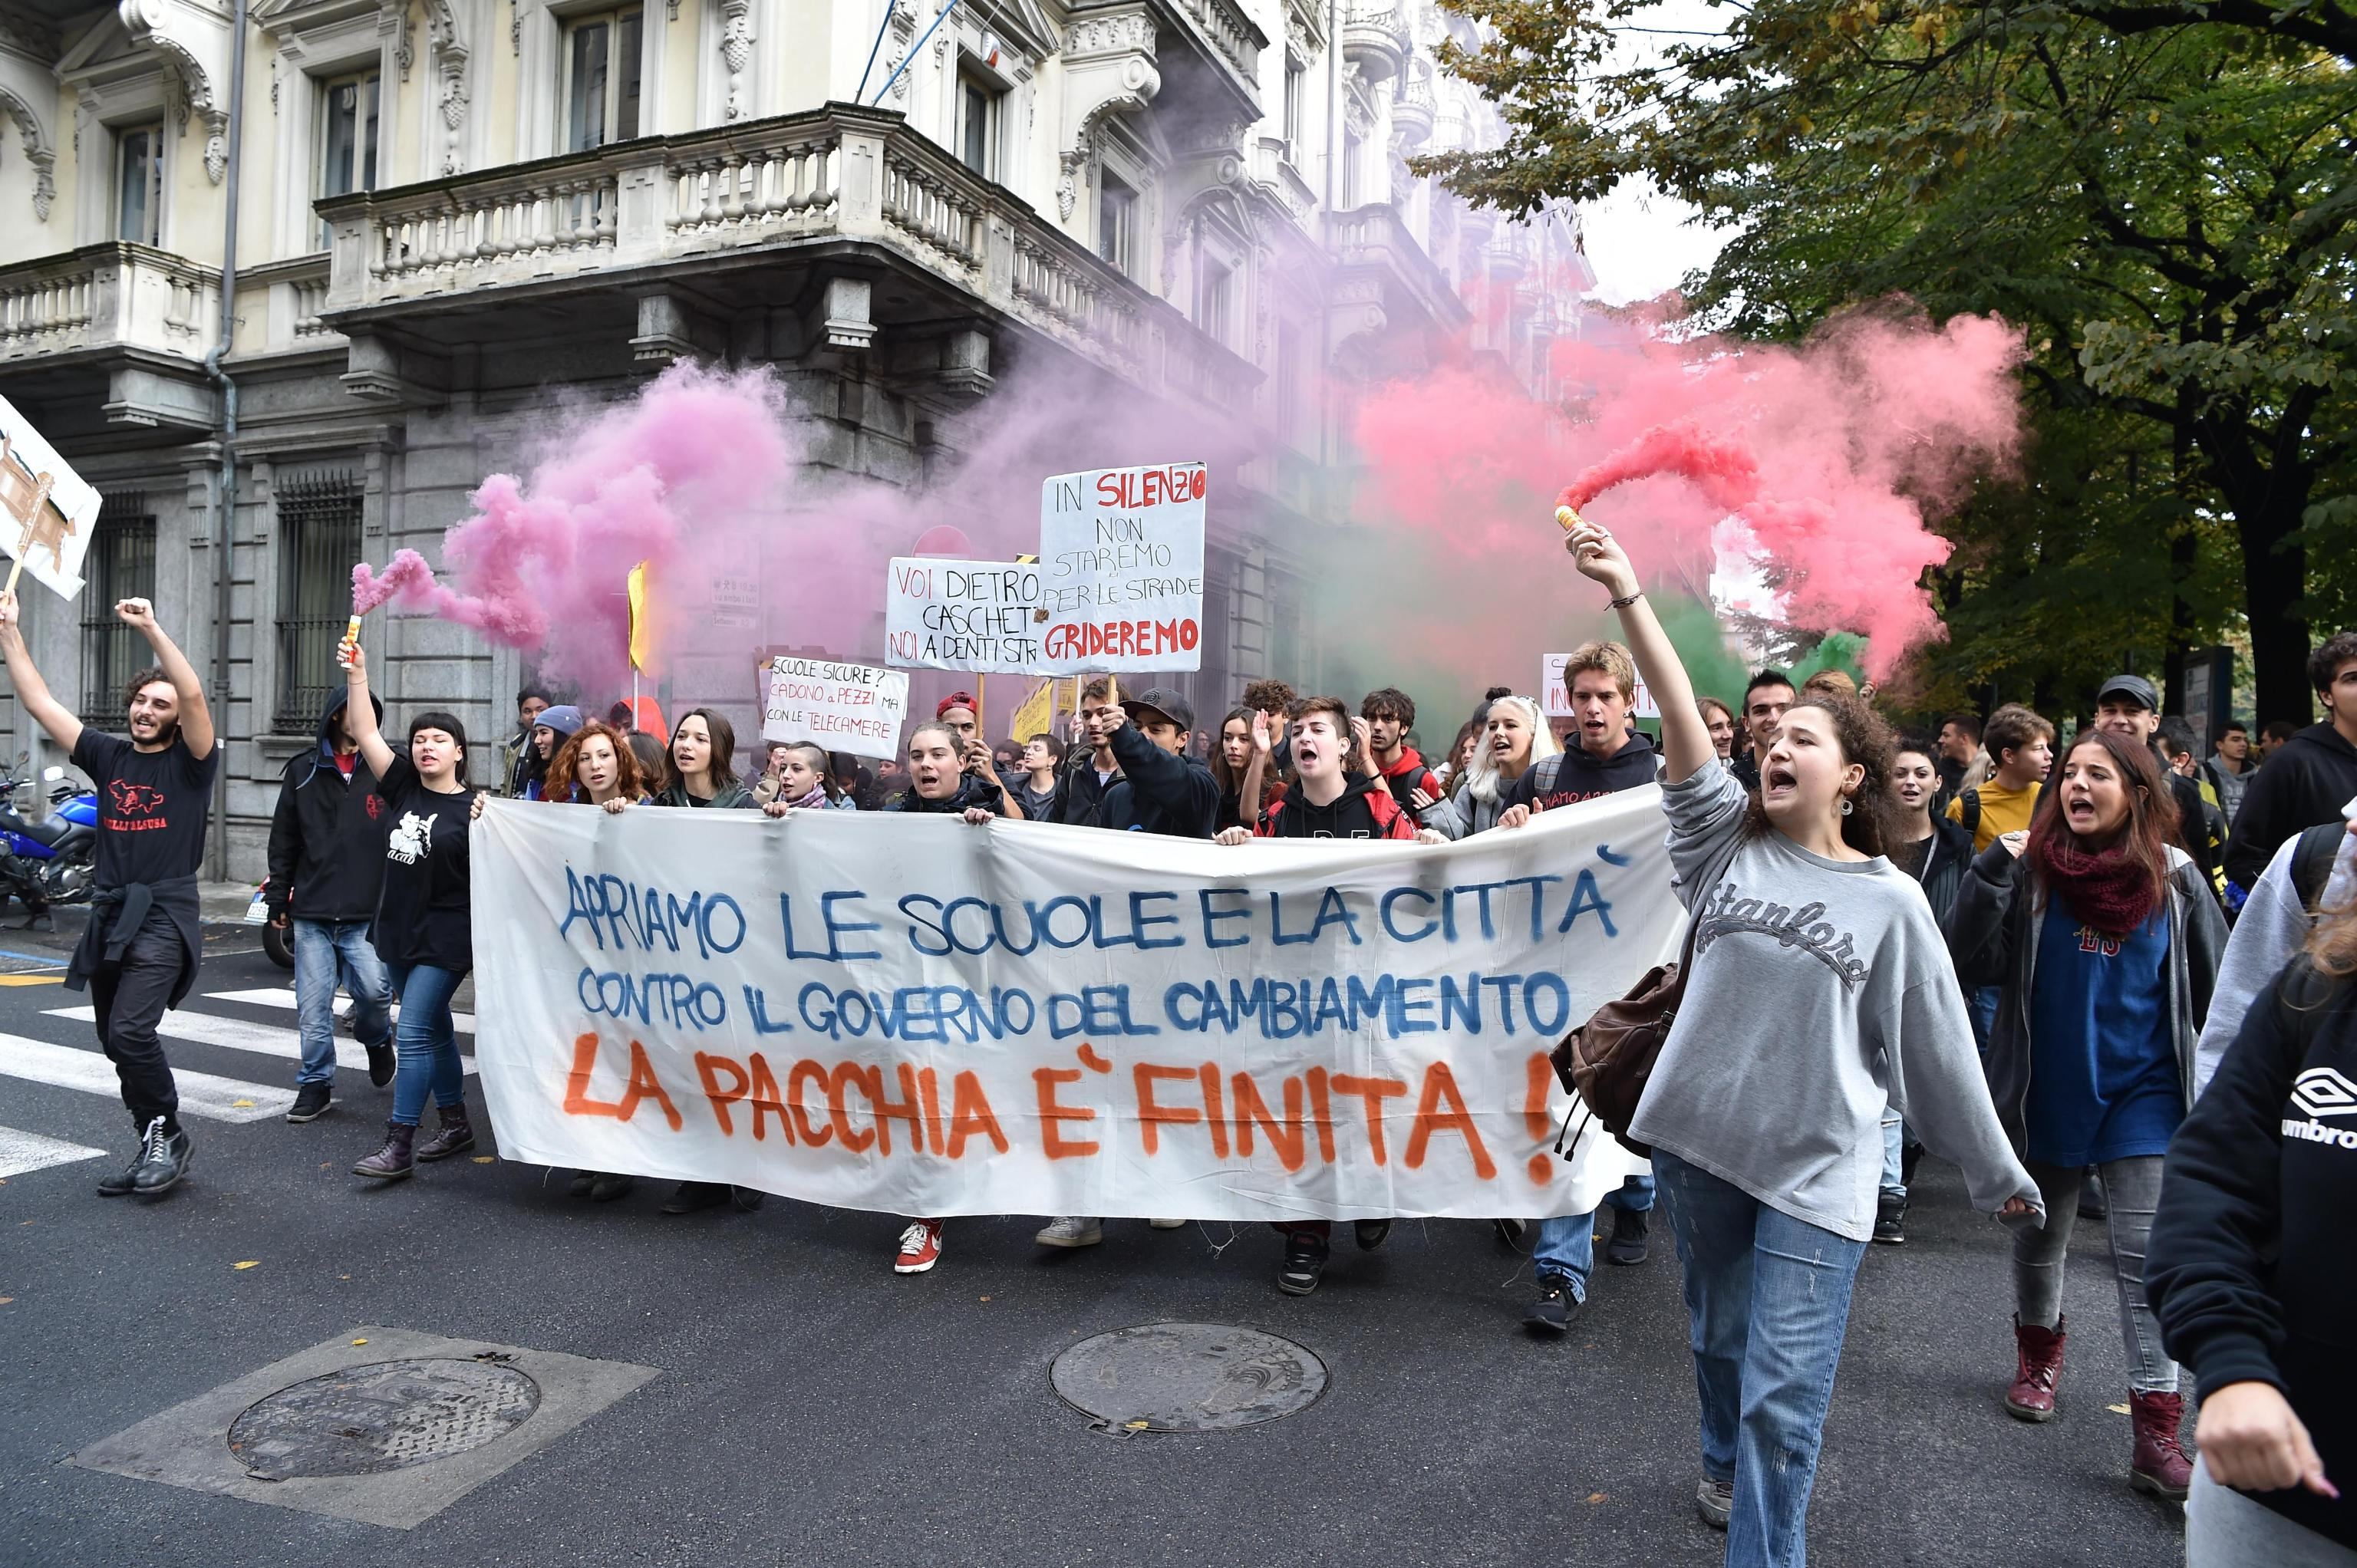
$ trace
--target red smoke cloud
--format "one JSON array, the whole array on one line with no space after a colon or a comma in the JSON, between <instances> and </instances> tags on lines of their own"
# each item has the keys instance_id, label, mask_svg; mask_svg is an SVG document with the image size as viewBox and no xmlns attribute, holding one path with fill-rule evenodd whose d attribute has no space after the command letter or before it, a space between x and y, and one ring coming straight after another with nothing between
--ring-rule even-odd
<instances>
[{"instance_id":1,"label":"red smoke cloud","mask_svg":"<svg viewBox=\"0 0 2357 1568\"><path fill-rule=\"evenodd\" d=\"M1420 605L1445 598L1448 579L1488 581L1486 626L1552 613L1505 577L1532 571L1559 598L1568 585L1538 565L1536 551L1554 546L1551 495L1614 530L1649 575L1675 572L1699 589L1716 525L1734 516L1779 584L1794 625L1865 634L1873 672L1885 673L1909 648L1940 631L1920 575L1946 557L1949 545L1926 526L1925 512L1953 506L1977 475L2007 469L2022 437L2014 371L2023 354L2019 332L1994 317L1957 317L1936 329L1920 317L1889 313L1846 317L1793 348L1641 335L1615 343L1558 342L1554 366L1576 392L1572 418L1535 411L1513 387L1464 367L1382 387L1362 404L1356 431L1370 465L1359 512L1394 539L1403 565L1427 585ZM1493 635L1458 618L1431 633L1460 645Z\"/></svg>"}]
</instances>

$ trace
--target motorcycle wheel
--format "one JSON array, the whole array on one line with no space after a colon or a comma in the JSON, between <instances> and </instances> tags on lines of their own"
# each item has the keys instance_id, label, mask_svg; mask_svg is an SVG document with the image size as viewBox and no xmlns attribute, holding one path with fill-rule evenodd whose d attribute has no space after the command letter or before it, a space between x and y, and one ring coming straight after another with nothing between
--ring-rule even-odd
<instances>
[{"instance_id":1,"label":"motorcycle wheel","mask_svg":"<svg viewBox=\"0 0 2357 1568\"><path fill-rule=\"evenodd\" d=\"M295 961L289 940L290 931L275 925L265 924L262 927L263 947L272 961L283 969L293 971Z\"/></svg>"}]
</instances>

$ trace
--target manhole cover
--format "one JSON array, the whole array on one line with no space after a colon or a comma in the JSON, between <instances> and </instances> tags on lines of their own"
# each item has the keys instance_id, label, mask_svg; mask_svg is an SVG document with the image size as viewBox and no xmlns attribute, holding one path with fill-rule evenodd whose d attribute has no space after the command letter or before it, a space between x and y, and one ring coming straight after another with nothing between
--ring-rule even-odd
<instances>
[{"instance_id":1,"label":"manhole cover","mask_svg":"<svg viewBox=\"0 0 2357 1568\"><path fill-rule=\"evenodd\" d=\"M451 1358L393 1360L349 1369L295 1384L250 1405L230 1426L228 1444L251 1475L268 1479L353 1476L389 1471L470 1451L501 1436L533 1416L540 1402L540 1389L528 1375L498 1362Z\"/></svg>"},{"instance_id":2,"label":"manhole cover","mask_svg":"<svg viewBox=\"0 0 2357 1568\"><path fill-rule=\"evenodd\" d=\"M1162 1323L1126 1328L1083 1340L1058 1357L1051 1369L1053 1387L1064 1401L1115 1430L1189 1432L1230 1429L1276 1420L1305 1409L1321 1395L1329 1380L1326 1367L1311 1351L1288 1340L1239 1326L1195 1323Z\"/></svg>"}]
</instances>

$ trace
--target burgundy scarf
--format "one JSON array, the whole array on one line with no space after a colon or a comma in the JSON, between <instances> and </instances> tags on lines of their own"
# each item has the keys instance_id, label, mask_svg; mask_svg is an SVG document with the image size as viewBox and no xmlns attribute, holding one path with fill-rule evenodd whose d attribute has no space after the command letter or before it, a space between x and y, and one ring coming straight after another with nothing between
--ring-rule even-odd
<instances>
[{"instance_id":1,"label":"burgundy scarf","mask_svg":"<svg viewBox=\"0 0 2357 1568\"><path fill-rule=\"evenodd\" d=\"M2061 895L2076 916L2103 934L2124 937L2139 930L2153 912L2158 896L2148 871L2128 855L2120 843L2093 854L2076 848L2067 833L2056 832L2042 840L2039 865L2050 892Z\"/></svg>"}]
</instances>

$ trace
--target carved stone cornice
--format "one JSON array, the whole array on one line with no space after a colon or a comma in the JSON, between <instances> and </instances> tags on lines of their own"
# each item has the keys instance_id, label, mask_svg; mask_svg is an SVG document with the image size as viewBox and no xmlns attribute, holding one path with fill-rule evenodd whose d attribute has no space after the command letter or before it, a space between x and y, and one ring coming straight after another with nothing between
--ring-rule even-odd
<instances>
[{"instance_id":1,"label":"carved stone cornice","mask_svg":"<svg viewBox=\"0 0 2357 1568\"><path fill-rule=\"evenodd\" d=\"M205 137L204 164L210 181L219 185L226 173L228 113L216 89L216 80L226 76L227 28L205 12L170 0L123 0L117 13L132 43L155 54L164 63L167 87L167 106L184 134L191 113L199 120Z\"/></svg>"},{"instance_id":2,"label":"carved stone cornice","mask_svg":"<svg viewBox=\"0 0 2357 1568\"><path fill-rule=\"evenodd\" d=\"M24 154L36 177L32 202L37 219L46 222L55 196L54 172L55 149L32 103L8 87L0 84L0 113L15 123L19 130Z\"/></svg>"},{"instance_id":3,"label":"carved stone cornice","mask_svg":"<svg viewBox=\"0 0 2357 1568\"><path fill-rule=\"evenodd\" d=\"M424 0L437 80L436 102L445 130L441 172L446 176L463 172L462 132L468 104L468 66L470 56L469 41L451 0Z\"/></svg>"},{"instance_id":4,"label":"carved stone cornice","mask_svg":"<svg viewBox=\"0 0 2357 1568\"><path fill-rule=\"evenodd\" d=\"M1141 112L1160 90L1161 79L1155 59L1157 24L1145 3L1087 11L1068 28L1062 50L1065 71L1062 133L1060 137L1057 200L1060 218L1069 222L1076 207L1080 175L1094 154L1093 140L1100 126L1114 113Z\"/></svg>"}]
</instances>

